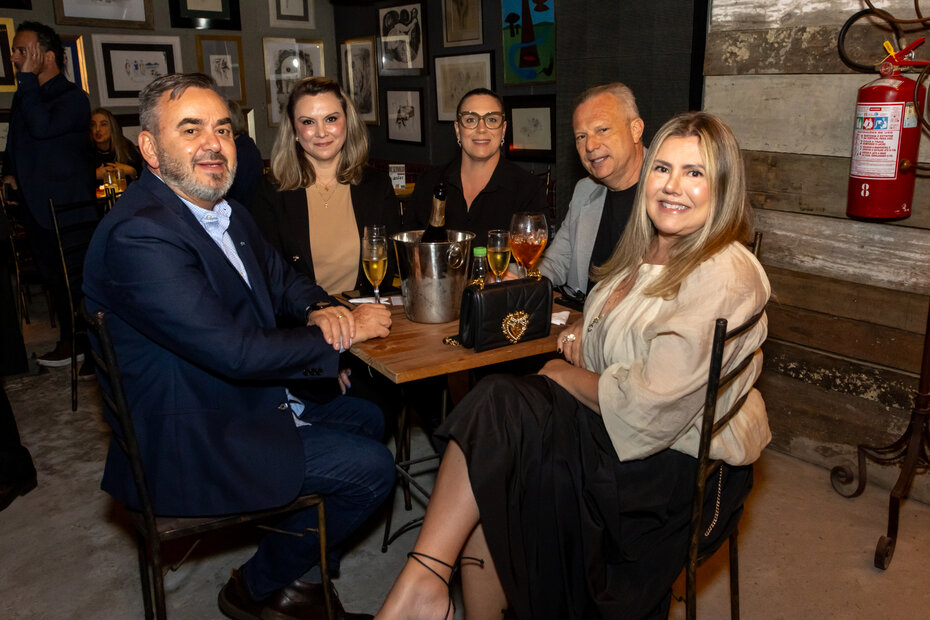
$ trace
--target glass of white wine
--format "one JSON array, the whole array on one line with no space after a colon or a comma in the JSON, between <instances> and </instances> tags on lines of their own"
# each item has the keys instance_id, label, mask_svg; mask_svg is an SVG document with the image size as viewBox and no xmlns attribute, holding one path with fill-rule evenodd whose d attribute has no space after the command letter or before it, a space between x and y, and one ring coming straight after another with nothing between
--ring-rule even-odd
<instances>
[{"instance_id":1,"label":"glass of white wine","mask_svg":"<svg viewBox=\"0 0 930 620\"><path fill-rule=\"evenodd\" d=\"M362 260L363 270L368 280L372 285L374 289L375 302L380 303L379 287L385 276L387 271L388 261L388 246L386 236L365 236L362 241Z\"/></svg>"},{"instance_id":2,"label":"glass of white wine","mask_svg":"<svg viewBox=\"0 0 930 620\"><path fill-rule=\"evenodd\" d=\"M496 282L501 282L503 274L506 272L511 258L510 233L508 230L495 229L488 232L487 249L487 258L489 267L496 277Z\"/></svg>"}]
</instances>

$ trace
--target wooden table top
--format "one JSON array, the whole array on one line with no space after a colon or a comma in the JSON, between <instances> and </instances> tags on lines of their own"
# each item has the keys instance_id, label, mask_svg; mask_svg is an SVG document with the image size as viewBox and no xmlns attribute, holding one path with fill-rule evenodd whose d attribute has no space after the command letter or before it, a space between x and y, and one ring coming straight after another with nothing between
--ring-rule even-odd
<instances>
[{"instance_id":1,"label":"wooden table top","mask_svg":"<svg viewBox=\"0 0 930 620\"><path fill-rule=\"evenodd\" d=\"M393 382L399 384L416 380L552 352L557 349L557 337L563 326L553 325L548 337L529 341L477 353L472 349L444 344L443 338L458 334L458 320L440 324L430 324L411 322L406 316L402 306L396 306L391 308L393 323L389 337L381 339L374 339L352 346L349 351ZM568 323L572 322L581 317L581 312L572 311ZM566 309L555 304L553 312L561 311Z\"/></svg>"}]
</instances>

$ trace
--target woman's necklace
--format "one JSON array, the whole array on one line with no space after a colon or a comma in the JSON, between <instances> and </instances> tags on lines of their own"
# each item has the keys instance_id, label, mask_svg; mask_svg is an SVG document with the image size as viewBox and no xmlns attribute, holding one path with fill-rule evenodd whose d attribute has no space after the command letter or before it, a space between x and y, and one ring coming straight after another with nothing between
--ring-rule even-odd
<instances>
[{"instance_id":1,"label":"woman's necklace","mask_svg":"<svg viewBox=\"0 0 930 620\"><path fill-rule=\"evenodd\" d=\"M607 299L599 315L595 317L586 329L586 333L590 333L610 311L612 311L629 293L635 283L637 278L638 268L620 282Z\"/></svg>"},{"instance_id":2,"label":"woman's necklace","mask_svg":"<svg viewBox=\"0 0 930 620\"><path fill-rule=\"evenodd\" d=\"M328 203L333 195L332 190L334 189L329 186L334 183L336 179L332 179L327 183L324 184L320 181L315 182L312 187L316 189L324 205L324 209L328 209Z\"/></svg>"}]
</instances>

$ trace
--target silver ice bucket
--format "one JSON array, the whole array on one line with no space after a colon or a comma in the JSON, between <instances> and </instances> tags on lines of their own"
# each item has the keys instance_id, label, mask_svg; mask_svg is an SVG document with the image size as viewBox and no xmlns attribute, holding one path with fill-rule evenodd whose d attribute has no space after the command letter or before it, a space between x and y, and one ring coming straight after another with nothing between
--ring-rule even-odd
<instances>
[{"instance_id":1,"label":"silver ice bucket","mask_svg":"<svg viewBox=\"0 0 930 620\"><path fill-rule=\"evenodd\" d=\"M473 232L449 230L446 242L420 244L422 229L395 234L393 238L401 280L401 285L406 316L412 321L423 323L444 323L458 319L462 294L465 287L472 240L475 236Z\"/></svg>"}]
</instances>

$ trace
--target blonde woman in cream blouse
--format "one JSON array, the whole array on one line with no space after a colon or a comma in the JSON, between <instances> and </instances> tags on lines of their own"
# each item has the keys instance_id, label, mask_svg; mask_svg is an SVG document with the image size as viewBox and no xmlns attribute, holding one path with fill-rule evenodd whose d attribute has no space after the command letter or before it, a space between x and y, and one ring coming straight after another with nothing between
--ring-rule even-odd
<instances>
[{"instance_id":1,"label":"blonde woman in cream blouse","mask_svg":"<svg viewBox=\"0 0 930 620\"><path fill-rule=\"evenodd\" d=\"M518 618L666 618L672 585L684 564L701 413L715 318L723 317L736 326L762 310L771 289L762 267L740 242L751 234L751 217L739 148L730 129L714 115L697 112L677 116L660 129L646 158L631 220L611 259L591 276L598 283L587 299L583 320L560 333L562 359L549 361L536 377L493 376L478 384L436 432L450 439L417 543L378 617L438 618L450 610L445 585L460 555L466 614L489 618L507 608ZM752 483L752 465L770 439L764 403L751 384L762 370L760 346L768 331L765 318L725 349L724 371L757 350L752 376L721 397L723 406L749 391L748 399L723 435L712 442L713 455L727 462L720 488L720 524L740 509ZM708 497L717 498L717 483L708 486Z\"/></svg>"}]
</instances>

